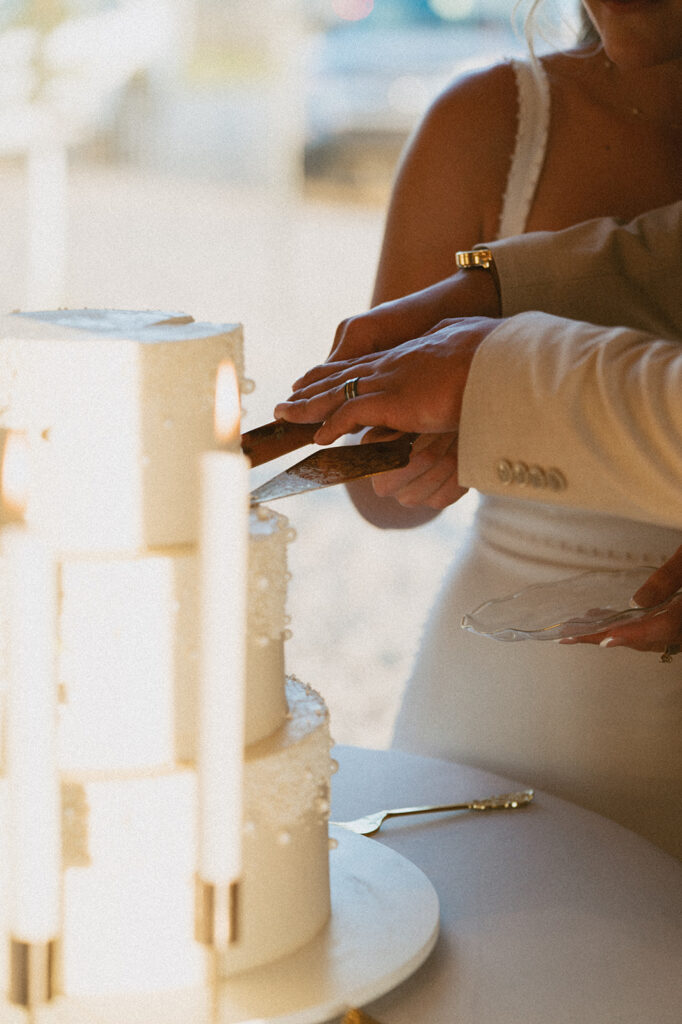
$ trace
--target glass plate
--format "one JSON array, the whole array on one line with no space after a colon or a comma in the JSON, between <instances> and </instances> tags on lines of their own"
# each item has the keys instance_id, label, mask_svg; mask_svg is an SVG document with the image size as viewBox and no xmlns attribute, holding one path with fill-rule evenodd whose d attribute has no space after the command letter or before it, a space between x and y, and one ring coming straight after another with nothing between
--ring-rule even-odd
<instances>
[{"instance_id":1,"label":"glass plate","mask_svg":"<svg viewBox=\"0 0 682 1024\"><path fill-rule=\"evenodd\" d=\"M533 585L506 597L487 601L462 618L461 627L479 635L503 641L516 641L528 639L550 640L587 635L619 622L632 621L652 610L629 607L630 598L653 572L653 567L641 566L620 571L590 572L552 582Z\"/></svg>"}]
</instances>

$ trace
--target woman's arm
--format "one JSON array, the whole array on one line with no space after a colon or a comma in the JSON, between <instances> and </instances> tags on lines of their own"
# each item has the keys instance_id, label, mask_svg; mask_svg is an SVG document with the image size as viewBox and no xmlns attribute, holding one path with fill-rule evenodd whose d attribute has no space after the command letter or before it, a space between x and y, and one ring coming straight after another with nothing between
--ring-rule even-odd
<instances>
[{"instance_id":1,"label":"woman's arm","mask_svg":"<svg viewBox=\"0 0 682 1024\"><path fill-rule=\"evenodd\" d=\"M407 147L398 172L391 199L373 297L374 307L426 289L454 274L456 250L471 248L483 239L496 234L516 128L516 91L512 67L503 65L471 76L451 86L433 104ZM403 507L418 479L421 494L437 487L443 473L444 439L424 437L407 468L384 474L375 482L383 497L378 495L371 481L361 481L348 488L353 502L364 517L379 526L395 528L416 526L434 517L434 510ZM370 331L389 329L392 339L409 340L422 334L444 316L475 315L485 311L473 307L474 282L460 277L459 288L438 290L414 299L401 326L402 312L390 306L376 312L385 322L373 321ZM361 338L363 326L347 322L337 335L333 358L359 353L365 340ZM364 352L388 347L386 341L379 342L375 332ZM452 434L445 448L456 455L456 435ZM442 300L442 316L433 314ZM480 123L486 123L488 131L480 132ZM461 309L452 307L461 300ZM465 492L456 486L456 495ZM489 300L496 302L494 291Z\"/></svg>"}]
</instances>

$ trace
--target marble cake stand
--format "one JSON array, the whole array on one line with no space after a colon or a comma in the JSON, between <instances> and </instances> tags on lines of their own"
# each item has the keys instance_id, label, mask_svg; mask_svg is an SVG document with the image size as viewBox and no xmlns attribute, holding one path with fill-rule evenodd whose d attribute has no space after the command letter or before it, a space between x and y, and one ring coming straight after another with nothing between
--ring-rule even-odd
<instances>
[{"instance_id":1,"label":"marble cake stand","mask_svg":"<svg viewBox=\"0 0 682 1024\"><path fill-rule=\"evenodd\" d=\"M426 960L438 937L439 915L438 897L430 881L414 864L381 843L332 827L329 834L339 843L330 855L332 918L321 934L299 951L272 964L252 970L220 985L217 1002L212 1005L206 990L187 990L131 996L92 999L72 997L54 1002L37 1013L36 1024L164 1024L320 1024L383 995L411 975ZM25 1024L23 1012L15 1018ZM14 1021L12 1009L7 1024Z\"/></svg>"},{"instance_id":2,"label":"marble cake stand","mask_svg":"<svg viewBox=\"0 0 682 1024\"><path fill-rule=\"evenodd\" d=\"M354 835L332 826L330 834L339 844L331 855L332 920L322 934L298 953L227 983L221 1002L220 1024L249 1020L268 1020L283 1024L319 1024L347 1011L351 1006L361 1006L398 985L420 966L432 950L438 935L439 905L435 890L421 870L396 852L371 839Z\"/></svg>"}]
</instances>

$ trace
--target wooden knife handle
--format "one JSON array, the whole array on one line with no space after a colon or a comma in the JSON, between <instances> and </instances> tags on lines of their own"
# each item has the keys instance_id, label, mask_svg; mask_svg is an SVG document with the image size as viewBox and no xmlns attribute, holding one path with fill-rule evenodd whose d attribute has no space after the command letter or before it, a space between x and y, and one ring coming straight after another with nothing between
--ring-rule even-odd
<instances>
[{"instance_id":1,"label":"wooden knife handle","mask_svg":"<svg viewBox=\"0 0 682 1024\"><path fill-rule=\"evenodd\" d=\"M241 439L242 452L250 458L253 467L263 464L312 443L314 435L320 427L321 423L307 424L292 423L284 420L276 420L242 434Z\"/></svg>"}]
</instances>

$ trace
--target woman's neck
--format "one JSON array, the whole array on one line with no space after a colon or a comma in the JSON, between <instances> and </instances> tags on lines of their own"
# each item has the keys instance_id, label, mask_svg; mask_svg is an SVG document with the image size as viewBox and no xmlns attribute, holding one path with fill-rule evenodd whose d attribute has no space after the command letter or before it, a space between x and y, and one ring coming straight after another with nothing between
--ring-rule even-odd
<instances>
[{"instance_id":1,"label":"woman's neck","mask_svg":"<svg viewBox=\"0 0 682 1024\"><path fill-rule=\"evenodd\" d=\"M575 75L583 79L585 85L602 104L625 116L630 116L661 130L682 130L682 58L652 66L623 69L614 64L602 50L596 51L573 51Z\"/></svg>"}]
</instances>

